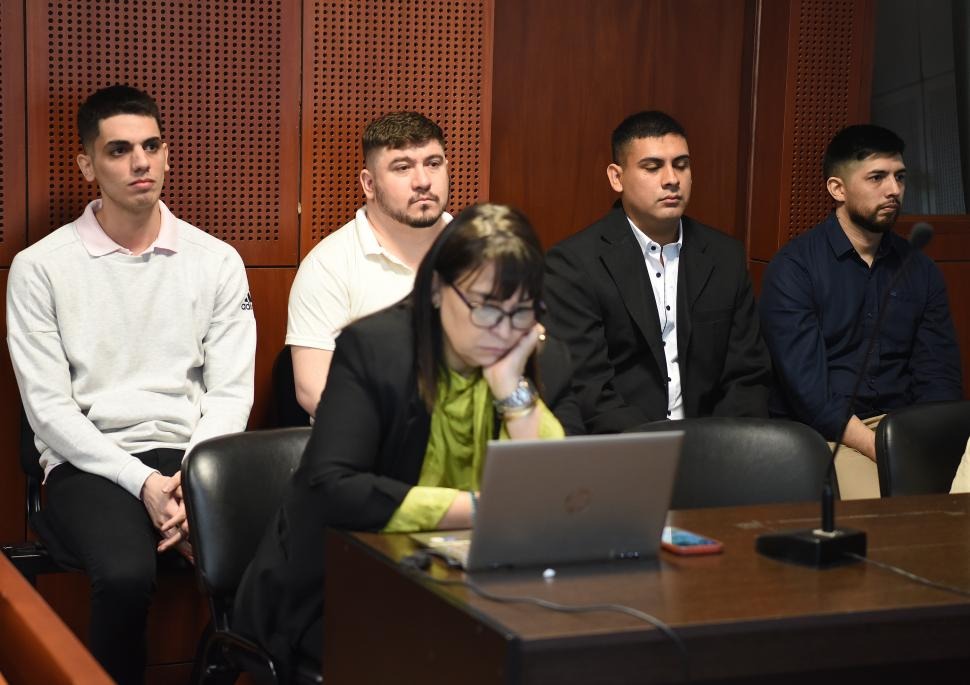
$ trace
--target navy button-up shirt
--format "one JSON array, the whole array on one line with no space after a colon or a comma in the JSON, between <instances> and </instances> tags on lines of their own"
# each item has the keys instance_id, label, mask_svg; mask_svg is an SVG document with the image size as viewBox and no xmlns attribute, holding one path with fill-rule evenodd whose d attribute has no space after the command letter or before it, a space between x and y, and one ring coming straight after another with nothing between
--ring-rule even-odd
<instances>
[{"instance_id":1,"label":"navy button-up shirt","mask_svg":"<svg viewBox=\"0 0 970 685\"><path fill-rule=\"evenodd\" d=\"M782 247L767 268L763 280L760 309L763 333L774 364L777 386L772 401L772 414L792 417L815 427L829 441L837 440L849 415L848 401L878 317L884 294L912 248L904 239L890 232L884 234L871 267L855 251L834 214L825 221ZM929 257L917 252L908 263L905 272L892 287L886 301L886 312L869 360L852 413L863 419L918 402L962 399L960 357L942 274Z\"/></svg>"}]
</instances>

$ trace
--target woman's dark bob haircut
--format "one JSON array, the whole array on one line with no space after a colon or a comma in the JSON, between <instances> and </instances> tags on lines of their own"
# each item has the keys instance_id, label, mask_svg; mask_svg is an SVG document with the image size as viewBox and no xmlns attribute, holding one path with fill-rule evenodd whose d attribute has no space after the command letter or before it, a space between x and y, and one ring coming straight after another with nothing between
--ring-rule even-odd
<instances>
[{"instance_id":1,"label":"woman's dark bob haircut","mask_svg":"<svg viewBox=\"0 0 970 685\"><path fill-rule=\"evenodd\" d=\"M438 381L446 370L443 348L443 333L439 311L433 304L435 276L439 287L460 282L469 277L473 277L487 264L494 264L495 278L491 296L502 302L519 292L522 300L534 300L537 308L541 307L544 260L540 242L527 218L515 208L497 204L480 204L466 208L448 225L435 241L419 267L410 299L413 306L416 363L419 392L430 413L435 403ZM530 359L525 373L538 385L535 369L534 359Z\"/></svg>"}]
</instances>

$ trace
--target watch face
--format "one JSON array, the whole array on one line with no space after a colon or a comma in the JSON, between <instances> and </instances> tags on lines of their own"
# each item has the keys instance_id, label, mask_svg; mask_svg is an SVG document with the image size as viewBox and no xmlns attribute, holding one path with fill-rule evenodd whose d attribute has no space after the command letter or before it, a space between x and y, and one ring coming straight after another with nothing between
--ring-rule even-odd
<instances>
[{"instance_id":1,"label":"watch face","mask_svg":"<svg viewBox=\"0 0 970 685\"><path fill-rule=\"evenodd\" d=\"M511 395L502 400L496 402L496 407L501 411L512 410L531 406L536 403L537 396L532 384L527 379L523 379L517 386Z\"/></svg>"}]
</instances>

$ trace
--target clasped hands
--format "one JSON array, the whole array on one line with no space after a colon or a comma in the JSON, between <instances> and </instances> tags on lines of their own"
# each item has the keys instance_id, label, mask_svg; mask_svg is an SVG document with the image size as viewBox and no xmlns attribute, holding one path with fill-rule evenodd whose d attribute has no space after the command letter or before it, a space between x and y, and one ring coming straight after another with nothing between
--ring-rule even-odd
<instances>
[{"instance_id":1,"label":"clasped hands","mask_svg":"<svg viewBox=\"0 0 970 685\"><path fill-rule=\"evenodd\" d=\"M163 552L173 547L190 561L195 562L191 546L188 541L189 531L181 485L181 475L179 471L169 478L155 472L148 477L143 485L141 498L153 524L162 536L156 551Z\"/></svg>"}]
</instances>

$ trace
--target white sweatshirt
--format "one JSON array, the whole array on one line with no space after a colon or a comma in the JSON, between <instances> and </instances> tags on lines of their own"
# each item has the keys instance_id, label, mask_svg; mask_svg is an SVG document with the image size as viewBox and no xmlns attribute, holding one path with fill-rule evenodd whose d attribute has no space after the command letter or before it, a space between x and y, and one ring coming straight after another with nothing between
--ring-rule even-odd
<instances>
[{"instance_id":1,"label":"white sweatshirt","mask_svg":"<svg viewBox=\"0 0 970 685\"><path fill-rule=\"evenodd\" d=\"M132 455L160 447L187 449L209 437L245 430L253 399L256 326L244 265L237 252L229 245L180 220L160 203L164 233L175 237L174 250L156 247L136 256L120 251L107 252L82 242L77 227L94 221L101 200L93 201L78 220L60 228L18 254L11 265L7 287L7 342L27 416L33 429L45 474L60 463L70 462L79 469L105 477L139 498L143 482L154 471Z\"/></svg>"}]
</instances>

